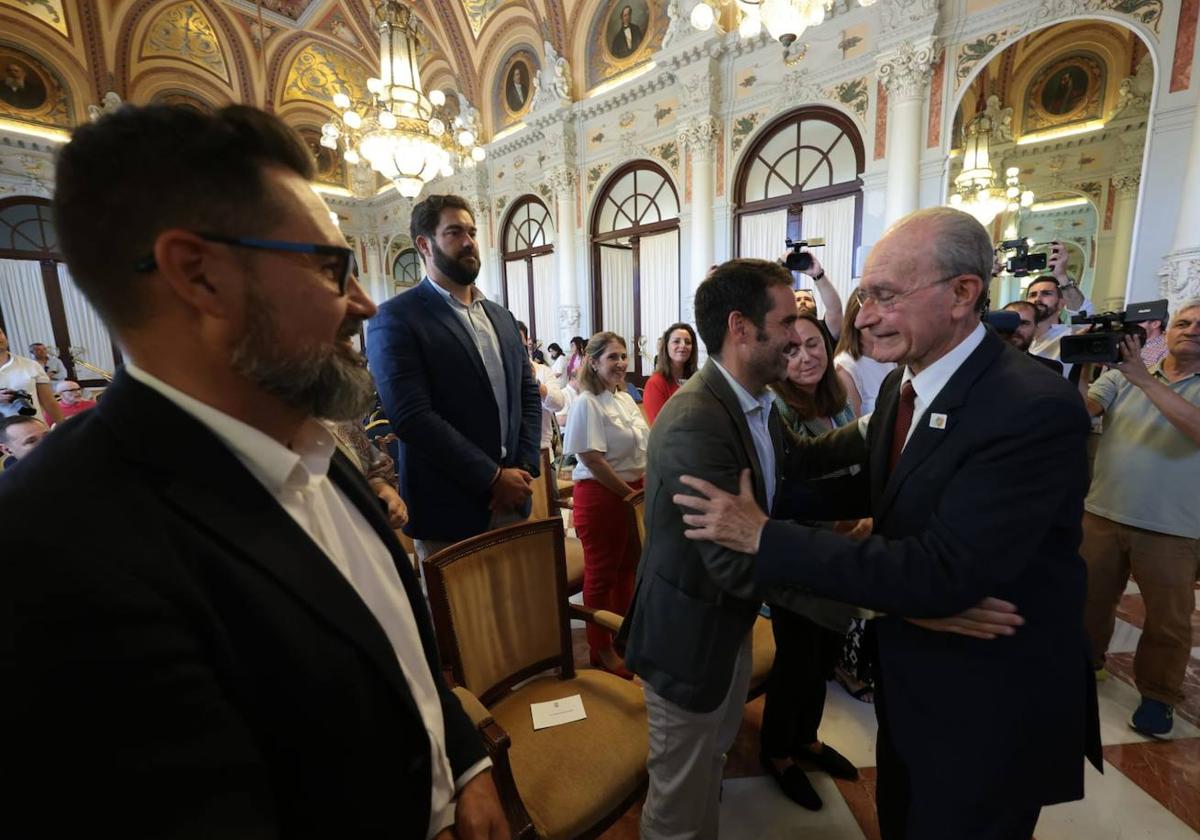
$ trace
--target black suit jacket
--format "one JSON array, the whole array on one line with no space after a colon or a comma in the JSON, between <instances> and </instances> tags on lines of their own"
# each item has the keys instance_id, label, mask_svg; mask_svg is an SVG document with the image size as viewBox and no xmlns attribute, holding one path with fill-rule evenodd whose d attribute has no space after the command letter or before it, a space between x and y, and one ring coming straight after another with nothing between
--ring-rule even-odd
<instances>
[{"instance_id":1,"label":"black suit jacket","mask_svg":"<svg viewBox=\"0 0 1200 840\"><path fill-rule=\"evenodd\" d=\"M687 540L680 510L672 500L673 493L693 492L679 481L680 474L698 476L736 493L742 470L752 469L758 504L766 507L766 491L761 467L742 407L722 372L711 361L666 402L650 432L645 490L646 539L629 616L617 641L625 646L625 663L661 696L686 709L702 713L715 709L727 695L739 647L751 628L765 593L754 581L754 559L711 543ZM818 475L866 459L866 450L858 430L832 432L827 445L815 451L812 440L801 441L783 433L777 413L772 409L769 425L776 452L776 498L783 496L783 471ZM798 592L795 599L780 602L800 605L811 600Z\"/></svg>"},{"instance_id":2,"label":"black suit jacket","mask_svg":"<svg viewBox=\"0 0 1200 840\"><path fill-rule=\"evenodd\" d=\"M512 315L500 305L485 300L483 306L497 334L506 381L508 429L505 457L501 457L499 414L491 386L473 336L428 279L383 304L369 325L367 351L383 407L400 442L397 468L401 495L408 505L410 520L404 531L416 539L457 541L486 531L492 514L488 508L492 481L498 467L521 466L537 476L540 464L541 407L536 380Z\"/></svg>"},{"instance_id":3,"label":"black suit jacket","mask_svg":"<svg viewBox=\"0 0 1200 840\"><path fill-rule=\"evenodd\" d=\"M861 478L860 495L874 516L875 535L860 544L832 532L779 521L767 523L760 543L758 574L761 582L795 582L825 596L869 607L889 614L875 621L885 703L885 726L911 777L913 811L931 818L922 837L942 837L936 826L963 825L982 796L1017 809L1082 798L1084 752L1100 767L1095 688L1082 622L1087 575L1078 551L1088 478L1085 442L1091 424L1078 395L1067 382L989 333L948 382L925 416L914 418L914 430L893 473L887 467L903 367L886 379L869 426L870 463ZM974 605L987 595L1014 602L1027 622L1014 636L988 641L926 630L900 618L950 616ZM929 425L933 413L946 415L944 429Z\"/></svg>"},{"instance_id":4,"label":"black suit jacket","mask_svg":"<svg viewBox=\"0 0 1200 840\"><path fill-rule=\"evenodd\" d=\"M624 35L623 28L619 28L612 40L610 45L613 56L617 58L624 58L633 54L642 44L642 29L637 25L631 23L629 27L631 36L632 47L628 46Z\"/></svg>"},{"instance_id":5,"label":"black suit jacket","mask_svg":"<svg viewBox=\"0 0 1200 840\"><path fill-rule=\"evenodd\" d=\"M0 507L7 522L3 555L6 641L16 668L4 680L11 703L9 765L19 771L8 817L35 827L19 836L81 836L110 828L128 837L423 837L429 821L431 765L428 737L390 641L355 589L261 484L208 429L152 390L120 373L96 409L68 421L14 469L0 476ZM485 756L479 736L442 678L432 628L416 576L362 476L338 453L329 474L390 549L416 618L423 654L440 693L447 748L455 777ZM97 527L90 533L65 522L80 504Z\"/></svg>"}]
</instances>

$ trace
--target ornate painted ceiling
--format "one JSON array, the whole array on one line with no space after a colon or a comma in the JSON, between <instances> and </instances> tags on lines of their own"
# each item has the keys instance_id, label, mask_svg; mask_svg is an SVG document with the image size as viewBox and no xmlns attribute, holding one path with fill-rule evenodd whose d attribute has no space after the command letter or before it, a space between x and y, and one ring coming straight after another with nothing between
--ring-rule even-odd
<instances>
[{"instance_id":1,"label":"ornate painted ceiling","mask_svg":"<svg viewBox=\"0 0 1200 840\"><path fill-rule=\"evenodd\" d=\"M0 0L0 120L63 130L88 119L89 108L102 108L105 102L176 102L203 109L241 101L271 109L296 127L313 132L330 116L334 92L364 92L366 79L377 74L378 46L373 21L374 0ZM411 0L422 33L421 74L426 88L456 93L480 111L485 138L518 119L529 106L530 73L537 74L547 43L575 67L574 90L584 90L647 59L663 28L646 24L666 17L647 0ZM640 44L619 59L597 60L583 34L619 15L618 5L632 4L645 18ZM323 161L323 178L345 180L344 167L331 159Z\"/></svg>"}]
</instances>

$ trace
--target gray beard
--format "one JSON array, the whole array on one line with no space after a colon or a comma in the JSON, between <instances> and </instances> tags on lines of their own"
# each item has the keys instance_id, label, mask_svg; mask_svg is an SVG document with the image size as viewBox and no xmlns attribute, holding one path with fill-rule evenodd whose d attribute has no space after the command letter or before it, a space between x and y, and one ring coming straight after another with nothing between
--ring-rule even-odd
<instances>
[{"instance_id":1,"label":"gray beard","mask_svg":"<svg viewBox=\"0 0 1200 840\"><path fill-rule=\"evenodd\" d=\"M339 421L362 419L375 403L375 388L373 379L360 354L346 351L341 347L314 347L299 357L285 358L278 354L278 331L265 300L248 286L247 297L248 321L244 335L234 348L231 362L234 369L266 392L310 417ZM355 333L357 325L348 321L338 337Z\"/></svg>"}]
</instances>

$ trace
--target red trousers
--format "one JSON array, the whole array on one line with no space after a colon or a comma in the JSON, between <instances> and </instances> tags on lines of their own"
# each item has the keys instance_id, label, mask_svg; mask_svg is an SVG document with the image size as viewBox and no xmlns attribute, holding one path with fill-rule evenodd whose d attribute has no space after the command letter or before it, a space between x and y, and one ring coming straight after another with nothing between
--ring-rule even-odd
<instances>
[{"instance_id":1,"label":"red trousers","mask_svg":"<svg viewBox=\"0 0 1200 840\"><path fill-rule=\"evenodd\" d=\"M639 558L635 554L630 514L622 499L599 482L591 479L584 479L575 483L573 493L575 529L582 545L584 556L583 599L585 606L607 610L625 616L632 600ZM612 633L589 622L587 626L587 638L592 654L612 646ZM635 490L642 488L642 479L628 483Z\"/></svg>"}]
</instances>

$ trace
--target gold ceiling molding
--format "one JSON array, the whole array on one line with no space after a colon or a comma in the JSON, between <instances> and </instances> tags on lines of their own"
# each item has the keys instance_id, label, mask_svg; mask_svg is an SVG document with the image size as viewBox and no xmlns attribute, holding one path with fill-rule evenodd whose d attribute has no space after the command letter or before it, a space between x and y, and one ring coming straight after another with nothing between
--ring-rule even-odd
<instances>
[{"instance_id":1,"label":"gold ceiling molding","mask_svg":"<svg viewBox=\"0 0 1200 840\"><path fill-rule=\"evenodd\" d=\"M151 21L144 34L139 58L143 60L153 58L170 58L188 63L207 71L227 83L231 83L228 65L219 39L212 23L199 5L188 0L163 8Z\"/></svg>"},{"instance_id":2,"label":"gold ceiling molding","mask_svg":"<svg viewBox=\"0 0 1200 840\"><path fill-rule=\"evenodd\" d=\"M65 37L70 37L63 0L0 0L0 6L7 6L24 12L49 26L57 31Z\"/></svg>"},{"instance_id":3,"label":"gold ceiling molding","mask_svg":"<svg viewBox=\"0 0 1200 840\"><path fill-rule=\"evenodd\" d=\"M287 72L282 103L294 101L309 101L333 109L333 95L343 91L353 100L366 100L370 98L365 82L371 73L365 65L349 57L333 47L321 43L311 42L304 46L292 61Z\"/></svg>"}]
</instances>

